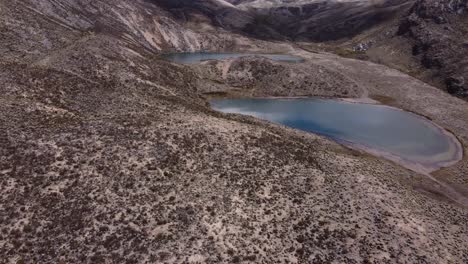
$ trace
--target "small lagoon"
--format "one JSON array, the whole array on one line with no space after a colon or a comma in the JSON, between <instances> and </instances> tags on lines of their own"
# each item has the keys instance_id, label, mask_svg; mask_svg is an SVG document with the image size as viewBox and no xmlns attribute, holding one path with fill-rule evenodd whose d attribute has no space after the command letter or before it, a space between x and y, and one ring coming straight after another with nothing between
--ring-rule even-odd
<instances>
[{"instance_id":1,"label":"small lagoon","mask_svg":"<svg viewBox=\"0 0 468 264\"><path fill-rule=\"evenodd\" d=\"M270 59L276 61L297 63L305 61L303 58L296 56L284 54L266 54L244 53L222 53L200 52L188 52L186 53L170 53L162 55L162 58L174 62L182 64L194 64L209 60L219 60L237 58L251 56L259 56Z\"/></svg>"},{"instance_id":2,"label":"small lagoon","mask_svg":"<svg viewBox=\"0 0 468 264\"><path fill-rule=\"evenodd\" d=\"M306 98L308 99L216 99L211 101L212 108L220 112L242 114L252 116L297 129L322 135L341 143L396 161L409 168L422 167L432 170L457 161L461 158L460 144L453 135L445 131L428 120L417 115L394 108L380 105L351 103L338 100L318 99Z\"/></svg>"}]
</instances>

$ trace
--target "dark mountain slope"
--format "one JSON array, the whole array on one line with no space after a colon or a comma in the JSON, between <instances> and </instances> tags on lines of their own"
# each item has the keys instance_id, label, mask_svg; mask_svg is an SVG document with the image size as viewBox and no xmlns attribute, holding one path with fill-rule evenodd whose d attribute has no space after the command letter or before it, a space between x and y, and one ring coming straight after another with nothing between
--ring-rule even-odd
<instances>
[{"instance_id":1,"label":"dark mountain slope","mask_svg":"<svg viewBox=\"0 0 468 264\"><path fill-rule=\"evenodd\" d=\"M340 2L336 1L306 1L296 5L279 4L262 8L244 6L240 8L224 4L219 1L181 0L177 1L161 0L150 0L154 3L161 5L168 9L177 17L185 22L190 21L197 12L209 18L214 25L239 33L243 33L256 38L279 40L289 40L320 41L336 40L357 35L364 30L393 18L397 14L408 9L412 2L405 0L387 0L381 3L376 3L369 1Z\"/></svg>"},{"instance_id":2,"label":"dark mountain slope","mask_svg":"<svg viewBox=\"0 0 468 264\"><path fill-rule=\"evenodd\" d=\"M160 6L170 11L178 18L185 22L190 21L190 19L197 15L203 15L210 19L211 23L215 26L224 28L230 30L238 31L253 20L253 16L248 12L238 9L224 1L216 0L179 0L175 1L169 0L146 0Z\"/></svg>"},{"instance_id":3,"label":"dark mountain slope","mask_svg":"<svg viewBox=\"0 0 468 264\"><path fill-rule=\"evenodd\" d=\"M468 1L464 0L420 0L414 6L407 17L402 21L398 33L405 36L413 44L412 53L420 59L423 66L427 68L437 78L442 80L445 84L449 93L460 96L468 96Z\"/></svg>"},{"instance_id":4,"label":"dark mountain slope","mask_svg":"<svg viewBox=\"0 0 468 264\"><path fill-rule=\"evenodd\" d=\"M273 28L282 35L290 39L298 41L313 41L318 42L323 41L338 40L352 37L362 32L367 29L377 26L382 23L392 19L400 13L408 9L411 5L411 1L401 0L390 0L379 3L375 3L370 1L352 1L348 2L328 1L314 1L299 5L281 5L270 8L257 8L255 12L258 14L257 23L266 24ZM262 33L251 29L257 34Z\"/></svg>"},{"instance_id":5,"label":"dark mountain slope","mask_svg":"<svg viewBox=\"0 0 468 264\"><path fill-rule=\"evenodd\" d=\"M406 13L402 13L396 20L391 20L381 26L373 28L339 44L341 53L348 56L369 60L398 69L459 97L468 98L466 81L468 77L468 20L467 1L444 1L422 0L415 3L413 7ZM342 46L348 48L347 52L341 51Z\"/></svg>"}]
</instances>

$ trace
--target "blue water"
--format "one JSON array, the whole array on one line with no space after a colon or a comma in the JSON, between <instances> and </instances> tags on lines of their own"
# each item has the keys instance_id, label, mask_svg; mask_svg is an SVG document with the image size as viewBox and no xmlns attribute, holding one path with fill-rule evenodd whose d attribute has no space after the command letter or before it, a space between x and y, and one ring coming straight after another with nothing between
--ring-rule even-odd
<instances>
[{"instance_id":1,"label":"blue water","mask_svg":"<svg viewBox=\"0 0 468 264\"><path fill-rule=\"evenodd\" d=\"M264 54L242 53L219 53L197 52L192 53L171 53L162 55L163 58L170 61L183 64L195 64L207 60L220 60L224 59L237 58L249 56L259 56L267 58L275 61L290 62L303 62L304 60L303 58L291 55L281 54Z\"/></svg>"},{"instance_id":2,"label":"blue water","mask_svg":"<svg viewBox=\"0 0 468 264\"><path fill-rule=\"evenodd\" d=\"M366 104L349 103L336 100L314 99L220 99L211 101L212 108L221 112L245 114L298 129L323 135L338 141L353 143L395 155L405 160L416 163L426 161L442 162L446 160L453 149L453 144L449 137L443 133L429 121L414 114L383 106Z\"/></svg>"}]
</instances>

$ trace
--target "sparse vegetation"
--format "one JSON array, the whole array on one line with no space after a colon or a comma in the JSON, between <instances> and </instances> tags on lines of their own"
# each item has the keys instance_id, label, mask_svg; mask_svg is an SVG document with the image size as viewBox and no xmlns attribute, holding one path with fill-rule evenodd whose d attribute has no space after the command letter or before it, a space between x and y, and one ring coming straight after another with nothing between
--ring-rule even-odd
<instances>
[{"instance_id":1,"label":"sparse vegetation","mask_svg":"<svg viewBox=\"0 0 468 264\"><path fill-rule=\"evenodd\" d=\"M340 56L345 58L349 58L363 60L367 60L369 59L365 52L363 51L357 51L347 48L336 48L334 51L334 53Z\"/></svg>"},{"instance_id":2,"label":"sparse vegetation","mask_svg":"<svg viewBox=\"0 0 468 264\"><path fill-rule=\"evenodd\" d=\"M221 263L226 262L283 263L358 263L366 261L380 263L423 263L466 262L467 232L466 209L447 201L435 200L412 189L414 182L430 190L441 187L424 177L385 160L346 149L327 139L248 117L214 112L209 108L204 93L250 96L341 96L357 98L368 92L394 99L399 105L430 117L459 136L465 144L468 140L468 109L463 103L427 85L380 65L301 50L290 43L261 41L218 29L204 16L216 2L189 0L206 8L169 10L159 5L163 1L11 0L0 3L0 189L0 263ZM187 66L159 60L157 54L162 50L222 50L233 45L236 50L288 52L302 56L307 60L300 64L280 63L254 58ZM443 180L465 186L468 166L465 159L461 164L448 169ZM190 15L207 24L191 24ZM226 73L222 67L230 63L231 67ZM225 14L218 12L209 18Z\"/></svg>"}]
</instances>

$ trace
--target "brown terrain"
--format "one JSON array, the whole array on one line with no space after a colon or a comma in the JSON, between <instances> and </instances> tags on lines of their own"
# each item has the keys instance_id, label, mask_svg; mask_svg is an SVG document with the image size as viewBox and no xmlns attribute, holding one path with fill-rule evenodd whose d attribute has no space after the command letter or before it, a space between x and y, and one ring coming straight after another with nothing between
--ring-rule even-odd
<instances>
[{"instance_id":1,"label":"brown terrain","mask_svg":"<svg viewBox=\"0 0 468 264\"><path fill-rule=\"evenodd\" d=\"M321 50L335 53L345 57L367 60L394 68L410 75L461 98L468 99L468 59L468 1L464 0L418 0L413 6L403 8L395 17L355 35L351 38L338 40L325 45L318 43L304 43L300 45L309 50Z\"/></svg>"},{"instance_id":2,"label":"brown terrain","mask_svg":"<svg viewBox=\"0 0 468 264\"><path fill-rule=\"evenodd\" d=\"M425 116L454 134L466 149L468 145L468 103L392 67L344 57L314 49L315 45L262 40L215 23L195 5L192 19L182 19L162 1L126 0L0 0L0 262L5 263L468 263L468 161L466 157L455 165L426 175L405 168L388 160L344 147L325 138L244 116L218 113L210 109L207 99L211 96L320 96L374 100ZM304 57L304 63L279 63L255 56L231 60L209 61L194 65L180 65L160 59L161 52L198 50L285 53ZM222 1L206 1L205 12L228 10L244 13Z\"/></svg>"}]
</instances>

